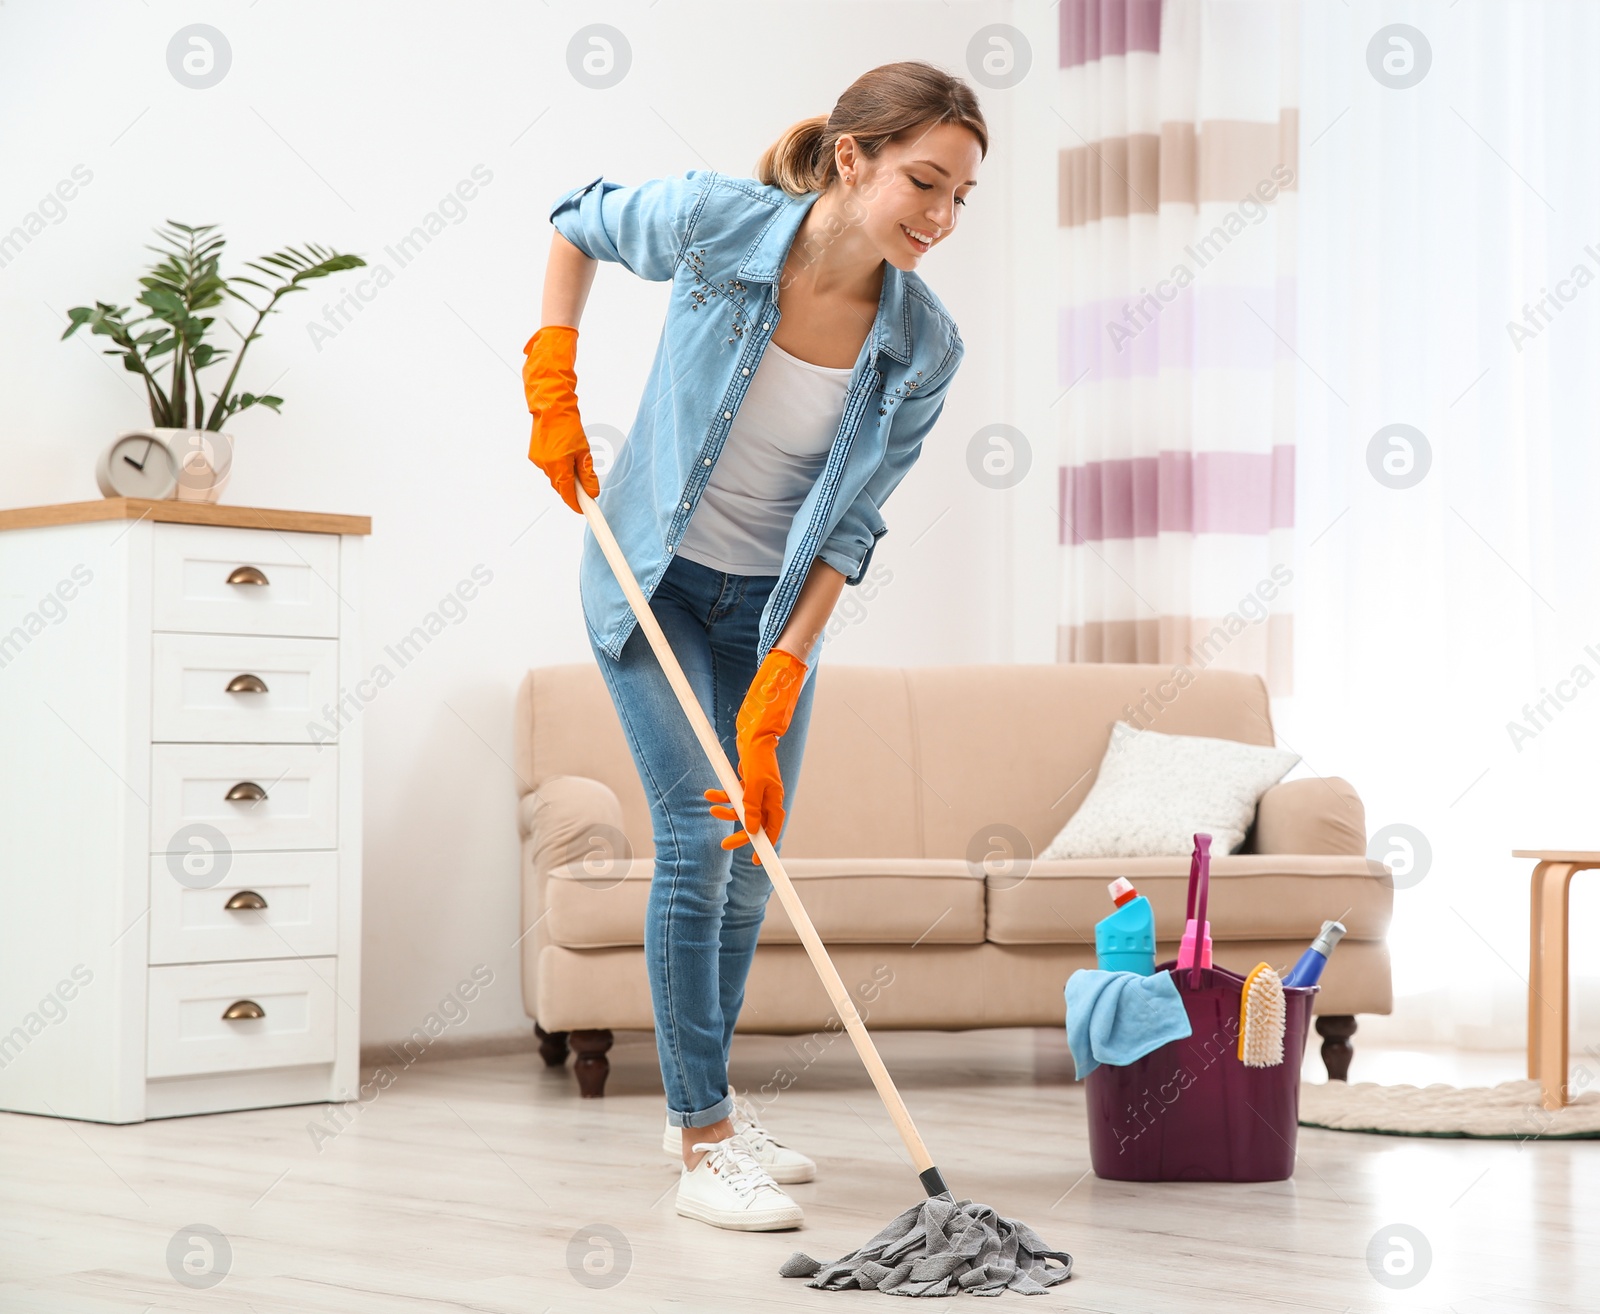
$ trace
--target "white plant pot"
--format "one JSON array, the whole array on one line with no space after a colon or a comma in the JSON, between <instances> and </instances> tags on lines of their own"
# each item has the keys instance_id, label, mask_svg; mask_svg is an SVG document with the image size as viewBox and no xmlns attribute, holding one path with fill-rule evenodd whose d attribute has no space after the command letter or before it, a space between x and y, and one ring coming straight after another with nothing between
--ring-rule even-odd
<instances>
[{"instance_id":1,"label":"white plant pot","mask_svg":"<svg viewBox=\"0 0 1600 1314\"><path fill-rule=\"evenodd\" d=\"M170 453L178 479L170 499L184 502L217 503L231 476L233 452L233 438L230 434L202 429L153 427L137 431L155 437Z\"/></svg>"}]
</instances>

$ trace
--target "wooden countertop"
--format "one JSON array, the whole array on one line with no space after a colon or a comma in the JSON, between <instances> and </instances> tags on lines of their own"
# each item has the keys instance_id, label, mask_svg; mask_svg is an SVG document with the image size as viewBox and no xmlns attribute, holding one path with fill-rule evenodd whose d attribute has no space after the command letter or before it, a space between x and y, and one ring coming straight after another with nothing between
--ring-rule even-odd
<instances>
[{"instance_id":1,"label":"wooden countertop","mask_svg":"<svg viewBox=\"0 0 1600 1314\"><path fill-rule=\"evenodd\" d=\"M363 516L180 501L119 498L101 498L91 501L6 509L0 509L0 531L4 530L104 520L149 520L164 522L320 533L366 535L371 534L371 518Z\"/></svg>"}]
</instances>

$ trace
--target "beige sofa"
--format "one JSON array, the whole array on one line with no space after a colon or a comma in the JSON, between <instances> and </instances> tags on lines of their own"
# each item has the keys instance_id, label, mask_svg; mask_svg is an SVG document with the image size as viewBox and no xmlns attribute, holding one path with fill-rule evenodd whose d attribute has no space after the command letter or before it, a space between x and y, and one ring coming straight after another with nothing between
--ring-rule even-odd
<instances>
[{"instance_id":1,"label":"beige sofa","mask_svg":"<svg viewBox=\"0 0 1600 1314\"><path fill-rule=\"evenodd\" d=\"M1093 924L1111 910L1106 883L1123 874L1151 899L1157 915L1158 959L1175 957L1185 902L1188 858L1034 861L1087 794L1117 718L1150 730L1274 743L1266 688L1256 676L1207 669L1180 688L1170 668L1138 665L835 666L822 658L803 771L789 784L791 813L781 849L787 871L870 1029L936 1029L1064 1025L1064 984L1072 970L1094 966ZM522 998L552 1067L574 1050L581 1094L602 1094L613 1030L654 1027L642 944L654 844L646 798L599 669L586 663L530 670L518 692L515 733L523 878ZM1391 971L1385 939L1394 894L1389 869L1367 859L1363 808L1354 788L1339 778L1304 778L1277 785L1264 795L1243 852L1213 859L1210 907L1216 963L1243 972L1262 959L1280 967L1293 963L1327 918L1342 918L1349 932L1329 962L1315 1009L1329 1076L1345 1077L1356 1014L1391 1010ZM834 1011L781 903L772 897L754 959L739 1031L793 1034L823 1030Z\"/></svg>"}]
</instances>

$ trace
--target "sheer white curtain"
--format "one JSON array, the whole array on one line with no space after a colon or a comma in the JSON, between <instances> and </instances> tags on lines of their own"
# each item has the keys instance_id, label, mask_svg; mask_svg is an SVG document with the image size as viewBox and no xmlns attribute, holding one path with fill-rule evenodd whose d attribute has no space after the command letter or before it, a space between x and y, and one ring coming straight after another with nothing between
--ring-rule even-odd
<instances>
[{"instance_id":1,"label":"sheer white curtain","mask_svg":"<svg viewBox=\"0 0 1600 1314\"><path fill-rule=\"evenodd\" d=\"M1437 5L1303 0L1300 261L1295 694L1278 705L1279 736L1317 772L1350 778L1367 801L1369 833L1404 866L1419 834L1432 854L1401 879L1391 937L1397 996L1395 1017L1363 1024L1367 1035L1469 1046L1520 1046L1525 1030L1529 862L1510 858L1512 848L1600 848L1600 537L1595 531L1600 482L1600 4L1555 2ZM1579 1045L1600 1043L1600 892L1579 876L1574 889L1575 1032Z\"/></svg>"},{"instance_id":2,"label":"sheer white curtain","mask_svg":"<svg viewBox=\"0 0 1600 1314\"><path fill-rule=\"evenodd\" d=\"M1251 670L1264 675L1274 693L1290 689L1293 617L1283 587L1293 540L1294 426L1295 215L1298 37L1294 5L1275 0L1061 0L1060 228L1063 271L1060 368L1062 584L1057 656L1071 662L1144 662Z\"/></svg>"}]
</instances>

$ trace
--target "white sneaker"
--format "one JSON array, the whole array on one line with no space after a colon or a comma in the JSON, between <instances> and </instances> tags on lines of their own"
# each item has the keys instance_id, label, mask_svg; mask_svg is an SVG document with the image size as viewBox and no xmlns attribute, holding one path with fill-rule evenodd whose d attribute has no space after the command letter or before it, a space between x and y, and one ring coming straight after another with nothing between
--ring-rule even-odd
<instances>
[{"instance_id":1,"label":"white sneaker","mask_svg":"<svg viewBox=\"0 0 1600 1314\"><path fill-rule=\"evenodd\" d=\"M816 1164L811 1158L779 1141L760 1123L757 1106L743 1095L735 1093L732 1120L735 1130L750 1148L755 1158L777 1182L789 1184L812 1181L816 1173Z\"/></svg>"},{"instance_id":2,"label":"white sneaker","mask_svg":"<svg viewBox=\"0 0 1600 1314\"><path fill-rule=\"evenodd\" d=\"M735 1093L731 1117L735 1131L745 1142L757 1161L777 1183L790 1184L808 1182L814 1179L816 1170L814 1161L802 1153L778 1141L759 1121L757 1107L743 1095ZM681 1158L682 1146L681 1129L667 1122L661 1143L663 1151Z\"/></svg>"},{"instance_id":3,"label":"white sneaker","mask_svg":"<svg viewBox=\"0 0 1600 1314\"><path fill-rule=\"evenodd\" d=\"M707 1152L692 1170L682 1166L675 1210L680 1215L732 1230L764 1231L800 1227L804 1213L759 1164L741 1138L737 1135L724 1140L695 1143L694 1150Z\"/></svg>"}]
</instances>

